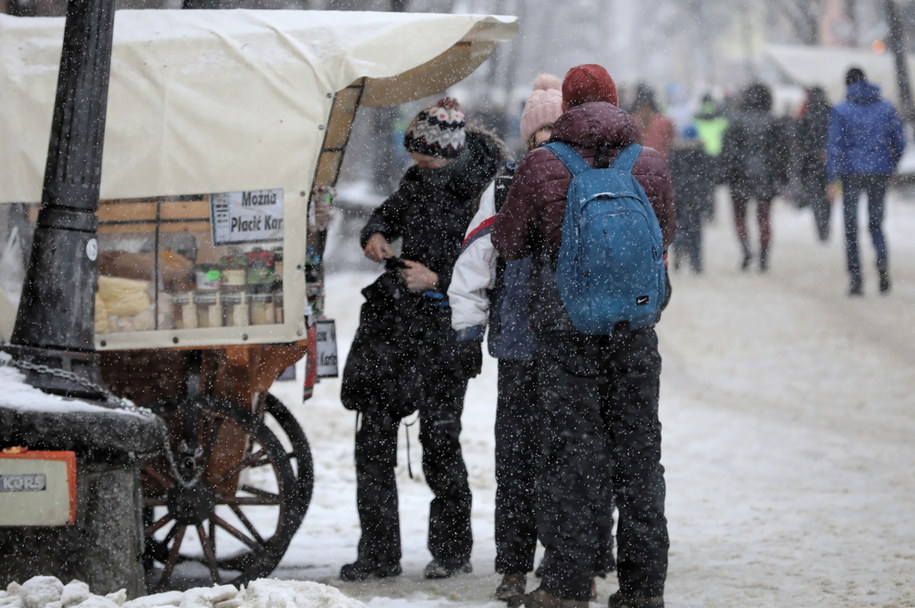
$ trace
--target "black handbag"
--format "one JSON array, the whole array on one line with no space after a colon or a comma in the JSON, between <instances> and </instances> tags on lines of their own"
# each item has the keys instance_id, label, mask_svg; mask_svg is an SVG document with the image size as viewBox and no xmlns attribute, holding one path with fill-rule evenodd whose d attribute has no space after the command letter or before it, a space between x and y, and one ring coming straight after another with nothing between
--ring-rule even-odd
<instances>
[{"instance_id":1,"label":"black handbag","mask_svg":"<svg viewBox=\"0 0 915 608\"><path fill-rule=\"evenodd\" d=\"M398 273L390 271L384 273L373 283L361 291L366 299L360 311L360 322L344 367L341 384L341 399L345 408L362 412L383 410L393 417L404 417L416 411L423 398L423 374L420 368L425 342L423 338L424 318L422 297L406 290Z\"/></svg>"}]
</instances>

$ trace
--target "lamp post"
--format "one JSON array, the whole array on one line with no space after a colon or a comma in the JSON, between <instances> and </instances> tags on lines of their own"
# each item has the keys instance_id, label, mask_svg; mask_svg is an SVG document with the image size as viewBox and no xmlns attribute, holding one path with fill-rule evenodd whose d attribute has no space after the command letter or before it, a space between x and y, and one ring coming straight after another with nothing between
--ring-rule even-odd
<instances>
[{"instance_id":1,"label":"lamp post","mask_svg":"<svg viewBox=\"0 0 915 608\"><path fill-rule=\"evenodd\" d=\"M28 383L45 391L74 397L96 399L102 397L94 343L94 303L97 273L97 216L113 32L114 0L68 0L63 44L40 208L27 271L10 345L5 347L25 374Z\"/></svg>"}]
</instances>

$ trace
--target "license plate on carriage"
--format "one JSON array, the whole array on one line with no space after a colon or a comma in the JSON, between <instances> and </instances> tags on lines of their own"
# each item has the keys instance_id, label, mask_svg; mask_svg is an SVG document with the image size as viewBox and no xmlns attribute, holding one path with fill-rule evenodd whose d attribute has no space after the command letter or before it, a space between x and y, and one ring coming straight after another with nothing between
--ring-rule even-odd
<instances>
[{"instance_id":1,"label":"license plate on carriage","mask_svg":"<svg viewBox=\"0 0 915 608\"><path fill-rule=\"evenodd\" d=\"M49 451L5 450L0 453L0 527L27 526L61 526L72 525L76 518L76 462L75 453L71 451Z\"/></svg>"}]
</instances>

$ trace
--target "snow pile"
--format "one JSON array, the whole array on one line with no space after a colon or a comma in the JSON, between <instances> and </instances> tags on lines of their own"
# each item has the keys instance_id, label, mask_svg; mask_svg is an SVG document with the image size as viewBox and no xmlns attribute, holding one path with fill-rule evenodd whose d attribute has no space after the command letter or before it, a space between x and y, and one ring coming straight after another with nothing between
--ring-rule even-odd
<instances>
[{"instance_id":1,"label":"snow pile","mask_svg":"<svg viewBox=\"0 0 915 608\"><path fill-rule=\"evenodd\" d=\"M73 402L58 396L46 393L27 384L23 373L12 365L12 356L5 352L0 352L0 384L3 388L3 402L8 405L23 409L31 409L50 410L69 406Z\"/></svg>"},{"instance_id":2,"label":"snow pile","mask_svg":"<svg viewBox=\"0 0 915 608\"><path fill-rule=\"evenodd\" d=\"M141 597L130 601L126 601L126 593L123 589L103 596L92 594L87 584L76 579L65 585L54 576L36 576L21 584L13 582L8 585L6 591L0 591L0 608L362 608L366 604L346 596L333 587L312 582L258 579L239 589L231 585L193 588L186 591L170 591Z\"/></svg>"}]
</instances>

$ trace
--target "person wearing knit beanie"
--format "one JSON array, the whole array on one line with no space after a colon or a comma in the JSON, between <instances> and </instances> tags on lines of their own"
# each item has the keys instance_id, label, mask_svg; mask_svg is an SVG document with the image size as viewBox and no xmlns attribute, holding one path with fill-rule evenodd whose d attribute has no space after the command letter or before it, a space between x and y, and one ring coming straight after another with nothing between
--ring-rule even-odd
<instances>
[{"instance_id":1,"label":"person wearing knit beanie","mask_svg":"<svg viewBox=\"0 0 915 608\"><path fill-rule=\"evenodd\" d=\"M605 68L597 64L583 64L570 69L564 77L562 85L563 105L566 110L584 103L597 101L610 103L619 106L616 86L614 81Z\"/></svg>"},{"instance_id":2,"label":"person wearing knit beanie","mask_svg":"<svg viewBox=\"0 0 915 608\"><path fill-rule=\"evenodd\" d=\"M410 152L441 159L454 159L460 154L464 147L465 141L465 122L464 115L457 100L447 97L426 108L417 114L407 127L404 138L404 146Z\"/></svg>"},{"instance_id":3,"label":"person wearing knit beanie","mask_svg":"<svg viewBox=\"0 0 915 608\"><path fill-rule=\"evenodd\" d=\"M555 120L563 113L562 106L562 95L561 88L562 84L558 77L548 74L541 74L534 80L532 93L526 102L521 116L520 131L522 138L529 150L537 144L533 140L535 134L546 128L551 128Z\"/></svg>"}]
</instances>

